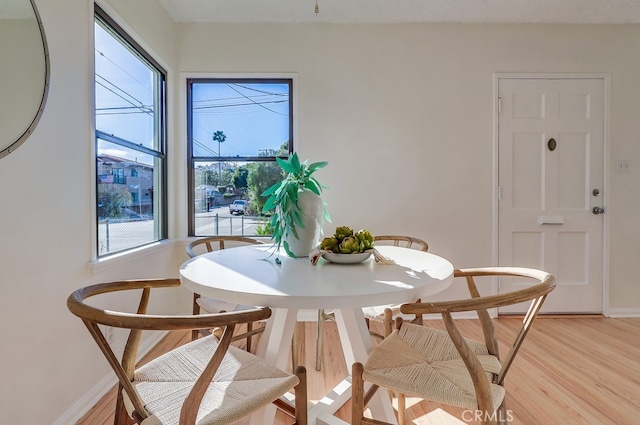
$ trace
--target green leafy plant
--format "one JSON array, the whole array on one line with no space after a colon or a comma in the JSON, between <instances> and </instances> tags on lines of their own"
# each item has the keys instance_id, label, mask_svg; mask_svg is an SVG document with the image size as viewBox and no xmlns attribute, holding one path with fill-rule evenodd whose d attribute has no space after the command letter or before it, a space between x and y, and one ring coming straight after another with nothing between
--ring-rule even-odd
<instances>
[{"instance_id":1,"label":"green leafy plant","mask_svg":"<svg viewBox=\"0 0 640 425\"><path fill-rule=\"evenodd\" d=\"M274 232L270 226L270 221L266 219L259 219L259 223L256 225L255 230L256 235L267 236L265 235L270 235Z\"/></svg>"},{"instance_id":2,"label":"green leafy plant","mask_svg":"<svg viewBox=\"0 0 640 425\"><path fill-rule=\"evenodd\" d=\"M276 158L277 163L287 175L282 181L276 183L263 192L261 196L268 197L262 209L263 214L272 212L270 226L273 231L272 238L274 244L275 252L279 252L281 245L289 256L295 257L286 239L292 235L298 240L298 230L305 227L302 219L303 213L298 202L298 190L308 190L320 196L324 187L313 176L314 172L326 166L329 162L317 162L309 164L308 160L301 163L296 152L287 159ZM325 207L324 212L324 221L331 222L329 215ZM279 257L275 261L279 264Z\"/></svg>"}]
</instances>

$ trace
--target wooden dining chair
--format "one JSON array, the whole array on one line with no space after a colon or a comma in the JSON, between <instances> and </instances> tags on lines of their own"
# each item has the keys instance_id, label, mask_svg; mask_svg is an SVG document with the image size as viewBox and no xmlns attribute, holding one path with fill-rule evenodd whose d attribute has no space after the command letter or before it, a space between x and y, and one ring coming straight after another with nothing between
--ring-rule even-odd
<instances>
[{"instance_id":1,"label":"wooden dining chair","mask_svg":"<svg viewBox=\"0 0 640 425\"><path fill-rule=\"evenodd\" d=\"M267 319L272 311L266 307L236 312L193 315L179 315L147 314L147 309L152 291L180 287L179 279L154 279L103 283L78 289L69 296L67 302L68 309L82 320L118 378L119 388L116 405L116 424L130 424L132 420L137 424L162 425L218 425L234 423L273 402L282 410L295 419L295 424L307 425L307 403L306 372L303 366L296 367L294 375L280 370L259 357L231 345L234 328L238 325ZM220 340L213 335L193 340L166 353L139 367L135 367L142 331L170 331L206 329L219 328L223 330ZM88 298L109 293L118 293L122 296L139 298L139 303L133 312L97 308L85 302ZM129 334L120 362L102 330L104 326L128 329ZM295 395L294 407L279 398L293 389Z\"/></svg>"},{"instance_id":2,"label":"wooden dining chair","mask_svg":"<svg viewBox=\"0 0 640 425\"><path fill-rule=\"evenodd\" d=\"M385 423L363 417L365 406L379 387L384 387L398 395L398 424L405 425L406 394L438 403L472 409L477 412L482 424L507 423L507 412L505 406L505 378L522 344L547 296L555 288L555 278L544 271L526 268L489 267L455 270L454 276L465 280L470 294L469 298L451 301L403 304L400 309L403 314L420 315L438 313L442 315L446 331L437 330L428 326L409 323L400 318L396 318L396 329L373 350L365 364L355 362L352 367L352 425ZM489 310L501 307L528 302L529 306L518 332L512 340L506 356L499 356L498 340ZM523 284L523 289L496 295L480 296L476 281L484 277L506 279L514 279ZM453 317L455 313L476 311L482 328L483 341L476 341L463 336ZM364 381L373 384L366 394L364 391ZM505 341L505 335L499 341Z\"/></svg>"},{"instance_id":3,"label":"wooden dining chair","mask_svg":"<svg viewBox=\"0 0 640 425\"><path fill-rule=\"evenodd\" d=\"M393 317L401 312L399 310L399 305L389 305L385 306L364 307L363 311L367 325L371 335L380 340L391 333L393 325ZM375 245L390 245L421 250L427 252L429 248L427 242L421 239L409 236L393 235L379 235L374 237L374 241ZM336 321L333 312L328 312L324 310L319 310L317 320L316 370L320 371L322 366L324 322L329 321ZM383 334L371 329L370 324L371 321L382 323Z\"/></svg>"},{"instance_id":4,"label":"wooden dining chair","mask_svg":"<svg viewBox=\"0 0 640 425\"><path fill-rule=\"evenodd\" d=\"M211 236L193 240L186 248L187 255L192 258L198 255L217 250L250 244L259 244L264 243L257 239L239 236ZM215 313L227 311L239 311L254 308L253 306L242 305L228 302L210 297L201 297L200 294L193 293L193 314L200 314L201 310L210 313ZM244 339L246 340L246 351L252 351L252 337L264 331L263 326L252 323L247 323L247 328L245 332L238 333L234 336L233 341ZM201 334L207 334L209 330L194 330L192 333L192 339L196 339Z\"/></svg>"}]
</instances>

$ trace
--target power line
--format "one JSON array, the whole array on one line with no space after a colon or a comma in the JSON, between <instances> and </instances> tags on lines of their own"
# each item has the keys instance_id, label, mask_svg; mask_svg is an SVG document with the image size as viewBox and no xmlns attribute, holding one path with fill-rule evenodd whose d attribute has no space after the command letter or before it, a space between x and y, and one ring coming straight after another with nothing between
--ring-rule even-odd
<instances>
[{"instance_id":1,"label":"power line","mask_svg":"<svg viewBox=\"0 0 640 425\"><path fill-rule=\"evenodd\" d=\"M226 143L225 146L227 150L231 150L236 152L239 156L241 154L240 150L236 149L231 143ZM206 147L206 145L202 142L198 142L199 145L204 149L212 153L213 155L218 156L217 152L212 151L211 148ZM211 132L210 131L202 126L202 125L198 124L198 126L203 132L207 133ZM194 137L194 141L196 140Z\"/></svg>"},{"instance_id":2,"label":"power line","mask_svg":"<svg viewBox=\"0 0 640 425\"><path fill-rule=\"evenodd\" d=\"M145 112L140 111L136 112L132 111L130 112L108 112L96 113L96 115L104 116L111 115L126 115L143 114L147 115L147 113Z\"/></svg>"},{"instance_id":3,"label":"power line","mask_svg":"<svg viewBox=\"0 0 640 425\"><path fill-rule=\"evenodd\" d=\"M215 105L209 105L195 106L191 108L195 110L198 109L207 109L222 108L233 107L250 106L254 105L261 106L264 104L270 104L285 103L289 100L283 100L263 101L257 102L250 99L249 98L249 102L238 103L234 103ZM212 102L216 100L210 100ZM199 102L204 102L203 100ZM268 110L274 112L276 111Z\"/></svg>"},{"instance_id":4,"label":"power line","mask_svg":"<svg viewBox=\"0 0 640 425\"><path fill-rule=\"evenodd\" d=\"M265 109L266 110L276 114L285 116L289 114L283 114L279 112L270 109L260 103L255 102L254 100L249 97L245 95L229 84L227 84L228 87L255 104Z\"/></svg>"},{"instance_id":5,"label":"power line","mask_svg":"<svg viewBox=\"0 0 640 425\"><path fill-rule=\"evenodd\" d=\"M140 81L126 70L123 68L116 62L111 59L101 51L97 49L94 50L101 56L111 63L120 70L127 75L134 81L147 90L151 90L151 88L149 87L144 83Z\"/></svg>"},{"instance_id":6,"label":"power line","mask_svg":"<svg viewBox=\"0 0 640 425\"><path fill-rule=\"evenodd\" d=\"M210 99L194 100L193 103L209 102L216 101L227 101L240 99L244 99L244 97L242 96L230 96L228 97L217 97L214 99ZM253 97L255 98L262 97L269 98L275 96L271 94L265 94L263 95L257 95ZM279 95L274 95L277 96Z\"/></svg>"},{"instance_id":7,"label":"power line","mask_svg":"<svg viewBox=\"0 0 640 425\"><path fill-rule=\"evenodd\" d=\"M207 151L213 155L217 156L217 153L213 151L202 142L201 142L194 138L192 138L193 140L193 144L199 146L206 151Z\"/></svg>"},{"instance_id":8,"label":"power line","mask_svg":"<svg viewBox=\"0 0 640 425\"><path fill-rule=\"evenodd\" d=\"M111 82L107 79L96 73L95 76L96 76L95 83L101 86L106 90L112 93L116 96L120 98L134 107L139 109L143 112L149 114L153 114L153 110L145 106L143 102L140 101L131 95L127 92L121 89L116 85ZM104 83L97 81L99 77L111 86L108 86ZM124 95L128 96L129 98L133 99L133 101L125 97ZM117 89L118 91L114 90L113 88Z\"/></svg>"},{"instance_id":9,"label":"power line","mask_svg":"<svg viewBox=\"0 0 640 425\"><path fill-rule=\"evenodd\" d=\"M289 96L288 92L284 93L269 92L264 90L261 90L251 87L236 83L233 83L235 84L231 84L245 89L269 95L278 96Z\"/></svg>"},{"instance_id":10,"label":"power line","mask_svg":"<svg viewBox=\"0 0 640 425\"><path fill-rule=\"evenodd\" d=\"M139 114L152 115L153 111L149 108L151 112L147 112L146 110L141 110L137 107L115 107L111 108L96 108L96 115L102 115L100 116L111 115L126 115Z\"/></svg>"}]
</instances>

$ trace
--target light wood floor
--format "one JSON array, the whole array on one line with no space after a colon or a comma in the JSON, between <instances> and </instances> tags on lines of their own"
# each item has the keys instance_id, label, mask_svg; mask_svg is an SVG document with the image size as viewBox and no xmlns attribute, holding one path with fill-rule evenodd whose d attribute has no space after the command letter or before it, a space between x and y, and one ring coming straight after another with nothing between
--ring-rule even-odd
<instances>
[{"instance_id":1,"label":"light wood floor","mask_svg":"<svg viewBox=\"0 0 640 425\"><path fill-rule=\"evenodd\" d=\"M627 425L640 423L640 319L614 319L598 317L539 317L528 336L508 376L506 386L508 394L506 401L511 425L570 425L574 424L597 425ZM311 400L316 400L341 380L347 373L347 366L342 358L340 344L334 323L327 323L325 327L324 367L321 372L315 371L315 323L300 323L297 330L304 343L298 348L308 372L308 391ZM458 418L464 418L462 409L441 406L420 400L408 399L410 424L439 424L444 411ZM76 424L83 425L112 425L115 400L115 391L111 391ZM172 333L167 336L147 358L188 341L188 334ZM502 318L496 321L498 334L507 337L515 333L519 318ZM461 325L465 333L476 338L480 331L476 321L468 320ZM348 421L351 414L346 405L337 415ZM288 425L293 422L282 416L277 416L276 425ZM428 321L426 325L442 328L440 321ZM475 422L456 422L461 424Z\"/></svg>"}]
</instances>

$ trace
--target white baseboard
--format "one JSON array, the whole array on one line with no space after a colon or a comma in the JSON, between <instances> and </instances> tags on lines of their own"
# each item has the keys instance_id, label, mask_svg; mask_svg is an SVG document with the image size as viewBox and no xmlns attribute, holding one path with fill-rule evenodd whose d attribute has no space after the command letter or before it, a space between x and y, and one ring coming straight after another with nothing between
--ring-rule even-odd
<instances>
[{"instance_id":1,"label":"white baseboard","mask_svg":"<svg viewBox=\"0 0 640 425\"><path fill-rule=\"evenodd\" d=\"M75 403L60 417L55 421L54 421L52 425L62 425L75 424L83 416L118 382L113 372L102 379L81 398Z\"/></svg>"},{"instance_id":2,"label":"white baseboard","mask_svg":"<svg viewBox=\"0 0 640 425\"><path fill-rule=\"evenodd\" d=\"M623 308L619 309L615 308L609 308L606 313L606 317L619 318L623 318L640 317L640 308Z\"/></svg>"},{"instance_id":3,"label":"white baseboard","mask_svg":"<svg viewBox=\"0 0 640 425\"><path fill-rule=\"evenodd\" d=\"M69 408L65 413L52 423L52 425L63 425L74 424L92 408L117 382L116 376L111 372L90 389L86 394ZM151 350L166 334L166 332L156 332L142 342L139 348L139 358L141 358Z\"/></svg>"}]
</instances>

